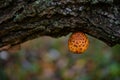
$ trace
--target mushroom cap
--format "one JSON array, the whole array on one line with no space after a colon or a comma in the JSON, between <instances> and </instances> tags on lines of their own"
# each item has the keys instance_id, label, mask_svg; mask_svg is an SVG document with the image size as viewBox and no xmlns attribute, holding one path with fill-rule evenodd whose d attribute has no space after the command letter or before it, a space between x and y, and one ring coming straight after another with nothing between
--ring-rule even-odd
<instances>
[{"instance_id":1,"label":"mushroom cap","mask_svg":"<svg viewBox=\"0 0 120 80\"><path fill-rule=\"evenodd\" d=\"M89 41L86 35L84 34L86 33L80 32L75 32L73 33L72 33L68 41L68 47L70 51L74 53L79 54L84 53L82 52L86 51L87 47L88 49Z\"/></svg>"}]
</instances>

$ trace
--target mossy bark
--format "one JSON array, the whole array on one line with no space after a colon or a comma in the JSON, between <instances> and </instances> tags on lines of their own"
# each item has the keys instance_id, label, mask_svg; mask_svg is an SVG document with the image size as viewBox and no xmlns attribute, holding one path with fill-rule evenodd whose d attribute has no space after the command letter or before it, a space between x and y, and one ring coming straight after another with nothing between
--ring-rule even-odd
<instances>
[{"instance_id":1,"label":"mossy bark","mask_svg":"<svg viewBox=\"0 0 120 80\"><path fill-rule=\"evenodd\" d=\"M118 0L1 0L0 3L0 47L10 44L11 45L15 45L26 41L32 39L42 36L47 35L45 36L58 37L65 36L71 32L80 31L81 31L101 40L110 46L113 46L117 44L120 44L120 4L119 6L120 1Z\"/></svg>"}]
</instances>

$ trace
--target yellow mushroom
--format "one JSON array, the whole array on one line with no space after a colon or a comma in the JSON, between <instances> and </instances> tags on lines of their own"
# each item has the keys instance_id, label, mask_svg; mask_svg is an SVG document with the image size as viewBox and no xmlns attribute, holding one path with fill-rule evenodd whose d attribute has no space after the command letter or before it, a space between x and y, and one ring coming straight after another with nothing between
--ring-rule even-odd
<instances>
[{"instance_id":1,"label":"yellow mushroom","mask_svg":"<svg viewBox=\"0 0 120 80\"><path fill-rule=\"evenodd\" d=\"M75 32L73 33L72 33L68 41L68 47L70 51L74 53L79 54L84 53L82 52L86 51L87 47L88 49L89 41L86 35L84 34L86 33L80 32Z\"/></svg>"}]
</instances>

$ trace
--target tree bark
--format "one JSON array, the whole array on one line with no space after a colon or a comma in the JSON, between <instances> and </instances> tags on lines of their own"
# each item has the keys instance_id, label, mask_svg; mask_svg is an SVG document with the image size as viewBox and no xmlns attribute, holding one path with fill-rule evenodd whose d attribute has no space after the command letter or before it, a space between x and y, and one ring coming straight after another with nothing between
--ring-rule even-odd
<instances>
[{"instance_id":1,"label":"tree bark","mask_svg":"<svg viewBox=\"0 0 120 80\"><path fill-rule=\"evenodd\" d=\"M7 45L15 45L41 36L45 36L58 37L65 36L71 32L80 31L81 31L94 37L104 42L110 46L113 46L120 43L120 1L118 0L1 0L0 3L0 47Z\"/></svg>"}]
</instances>

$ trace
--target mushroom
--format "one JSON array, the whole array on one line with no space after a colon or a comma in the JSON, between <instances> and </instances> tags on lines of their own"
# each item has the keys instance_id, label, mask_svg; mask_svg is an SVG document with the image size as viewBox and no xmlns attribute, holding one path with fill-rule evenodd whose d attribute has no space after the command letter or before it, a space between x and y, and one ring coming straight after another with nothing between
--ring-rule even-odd
<instances>
[{"instance_id":1,"label":"mushroom","mask_svg":"<svg viewBox=\"0 0 120 80\"><path fill-rule=\"evenodd\" d=\"M81 54L81 53L85 52L88 47L89 43L89 41L86 35L84 34L86 33L80 32L76 32L72 33L68 41L68 47L70 51L77 54Z\"/></svg>"}]
</instances>

